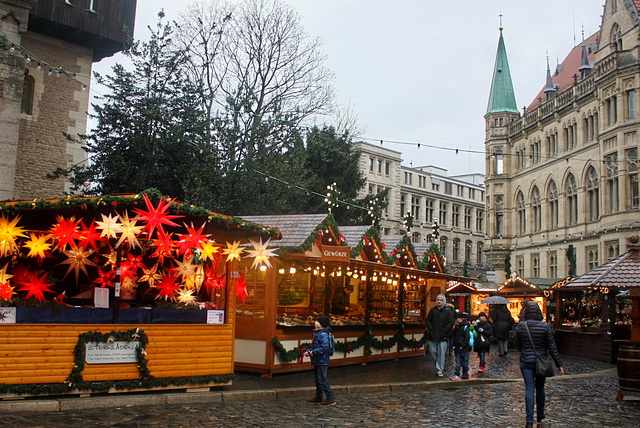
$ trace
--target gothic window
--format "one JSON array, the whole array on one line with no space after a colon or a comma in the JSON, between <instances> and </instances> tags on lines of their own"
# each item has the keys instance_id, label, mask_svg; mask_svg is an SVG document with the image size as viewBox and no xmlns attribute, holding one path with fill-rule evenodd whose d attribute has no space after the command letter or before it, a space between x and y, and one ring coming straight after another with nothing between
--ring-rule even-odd
<instances>
[{"instance_id":1,"label":"gothic window","mask_svg":"<svg viewBox=\"0 0 640 428\"><path fill-rule=\"evenodd\" d=\"M525 270L524 258L523 256L520 256L516 257L516 268L518 273L522 276L524 276L524 268Z\"/></svg>"},{"instance_id":2,"label":"gothic window","mask_svg":"<svg viewBox=\"0 0 640 428\"><path fill-rule=\"evenodd\" d=\"M478 265L482 265L483 263L483 243L479 242L477 244L476 264Z\"/></svg>"},{"instance_id":3,"label":"gothic window","mask_svg":"<svg viewBox=\"0 0 640 428\"><path fill-rule=\"evenodd\" d=\"M621 30L618 24L614 24L611 31L611 44L614 51L619 51L623 50L622 35Z\"/></svg>"},{"instance_id":4,"label":"gothic window","mask_svg":"<svg viewBox=\"0 0 640 428\"><path fill-rule=\"evenodd\" d=\"M597 247L591 247L586 249L587 253L587 266L588 270L592 270L598 266L598 251Z\"/></svg>"},{"instance_id":5,"label":"gothic window","mask_svg":"<svg viewBox=\"0 0 640 428\"><path fill-rule=\"evenodd\" d=\"M447 249L447 247L448 241L446 237L441 237L440 245L442 257L446 257L448 247Z\"/></svg>"},{"instance_id":6,"label":"gothic window","mask_svg":"<svg viewBox=\"0 0 640 428\"><path fill-rule=\"evenodd\" d=\"M588 215L589 213L588 219L591 221L597 220L599 217L599 183L597 173L594 167L592 165L587 172L587 183Z\"/></svg>"},{"instance_id":7,"label":"gothic window","mask_svg":"<svg viewBox=\"0 0 640 428\"><path fill-rule=\"evenodd\" d=\"M455 238L457 239L453 239L453 261L459 261L460 253L460 239Z\"/></svg>"},{"instance_id":8,"label":"gothic window","mask_svg":"<svg viewBox=\"0 0 640 428\"><path fill-rule=\"evenodd\" d=\"M636 209L640 208L639 176L638 173L639 169L638 156L638 150L635 148L626 151L625 155L626 155L627 166L628 176L628 185L630 193L631 208Z\"/></svg>"},{"instance_id":9,"label":"gothic window","mask_svg":"<svg viewBox=\"0 0 640 428\"><path fill-rule=\"evenodd\" d=\"M526 231L526 216L525 201L523 193L519 192L516 199L517 208L518 228L518 235L523 236Z\"/></svg>"},{"instance_id":10,"label":"gothic window","mask_svg":"<svg viewBox=\"0 0 640 428\"><path fill-rule=\"evenodd\" d=\"M607 178L608 204L609 212L611 213L619 211L618 184L618 175L617 152L609 155L605 156L605 166Z\"/></svg>"},{"instance_id":11,"label":"gothic window","mask_svg":"<svg viewBox=\"0 0 640 428\"><path fill-rule=\"evenodd\" d=\"M619 243L617 242L611 242L607 244L608 256L609 259L613 259L619 255Z\"/></svg>"},{"instance_id":12,"label":"gothic window","mask_svg":"<svg viewBox=\"0 0 640 428\"><path fill-rule=\"evenodd\" d=\"M566 191L567 195L568 221L570 225L576 224L578 219L578 213L577 186L575 178L573 174L569 174L567 181L567 187Z\"/></svg>"},{"instance_id":13,"label":"gothic window","mask_svg":"<svg viewBox=\"0 0 640 428\"><path fill-rule=\"evenodd\" d=\"M533 254L532 257L532 261L533 277L536 278L540 278L540 258L539 254Z\"/></svg>"},{"instance_id":14,"label":"gothic window","mask_svg":"<svg viewBox=\"0 0 640 428\"><path fill-rule=\"evenodd\" d=\"M551 181L548 191L549 216L550 220L550 228L558 228L558 194L557 187L554 181Z\"/></svg>"},{"instance_id":15,"label":"gothic window","mask_svg":"<svg viewBox=\"0 0 640 428\"><path fill-rule=\"evenodd\" d=\"M465 243L465 262L470 263L471 263L472 243L469 239Z\"/></svg>"},{"instance_id":16,"label":"gothic window","mask_svg":"<svg viewBox=\"0 0 640 428\"><path fill-rule=\"evenodd\" d=\"M534 187L532 194L533 220L533 231L538 233L541 229L541 202L540 193L537 187Z\"/></svg>"},{"instance_id":17,"label":"gothic window","mask_svg":"<svg viewBox=\"0 0 640 428\"><path fill-rule=\"evenodd\" d=\"M33 105L35 90L35 81L33 77L26 70L23 83L23 88L21 108L21 112L32 116L33 109Z\"/></svg>"},{"instance_id":18,"label":"gothic window","mask_svg":"<svg viewBox=\"0 0 640 428\"><path fill-rule=\"evenodd\" d=\"M421 234L416 232L412 234L412 239L410 240L414 243L420 243L421 241Z\"/></svg>"},{"instance_id":19,"label":"gothic window","mask_svg":"<svg viewBox=\"0 0 640 428\"><path fill-rule=\"evenodd\" d=\"M557 278L557 254L553 253L549 255L549 278Z\"/></svg>"},{"instance_id":20,"label":"gothic window","mask_svg":"<svg viewBox=\"0 0 640 428\"><path fill-rule=\"evenodd\" d=\"M484 217L484 211L480 209L476 209L476 232L481 232L483 231Z\"/></svg>"},{"instance_id":21,"label":"gothic window","mask_svg":"<svg viewBox=\"0 0 640 428\"><path fill-rule=\"evenodd\" d=\"M626 92L627 104L627 119L632 119L636 117L636 91L634 90L630 90Z\"/></svg>"}]
</instances>

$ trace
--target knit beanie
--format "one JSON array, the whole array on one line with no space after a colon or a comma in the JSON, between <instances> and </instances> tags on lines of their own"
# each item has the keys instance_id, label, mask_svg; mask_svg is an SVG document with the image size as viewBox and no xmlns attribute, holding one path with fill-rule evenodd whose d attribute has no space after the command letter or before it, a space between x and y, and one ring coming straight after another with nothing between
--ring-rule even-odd
<instances>
[{"instance_id":1,"label":"knit beanie","mask_svg":"<svg viewBox=\"0 0 640 428\"><path fill-rule=\"evenodd\" d=\"M319 324L324 328L328 327L330 324L330 318L327 316L319 316L318 319Z\"/></svg>"},{"instance_id":2,"label":"knit beanie","mask_svg":"<svg viewBox=\"0 0 640 428\"><path fill-rule=\"evenodd\" d=\"M436 300L441 297L443 300L443 306L447 304L446 298L444 294L440 293L439 295L438 293Z\"/></svg>"}]
</instances>

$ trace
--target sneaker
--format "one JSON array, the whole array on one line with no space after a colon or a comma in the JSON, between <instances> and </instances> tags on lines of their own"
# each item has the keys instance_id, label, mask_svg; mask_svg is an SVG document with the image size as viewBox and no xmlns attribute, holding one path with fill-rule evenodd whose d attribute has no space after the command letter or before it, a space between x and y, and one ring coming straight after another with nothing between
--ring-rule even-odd
<instances>
[{"instance_id":1,"label":"sneaker","mask_svg":"<svg viewBox=\"0 0 640 428\"><path fill-rule=\"evenodd\" d=\"M483 373L485 371L485 367L484 366L480 366L478 370L478 372Z\"/></svg>"},{"instance_id":2,"label":"sneaker","mask_svg":"<svg viewBox=\"0 0 640 428\"><path fill-rule=\"evenodd\" d=\"M310 399L306 400L307 403L312 404L319 404L323 402L323 401L322 397L318 397L316 396Z\"/></svg>"},{"instance_id":3,"label":"sneaker","mask_svg":"<svg viewBox=\"0 0 640 428\"><path fill-rule=\"evenodd\" d=\"M336 402L334 398L327 398L321 403L319 404L322 406L327 407L331 406L336 405Z\"/></svg>"},{"instance_id":4,"label":"sneaker","mask_svg":"<svg viewBox=\"0 0 640 428\"><path fill-rule=\"evenodd\" d=\"M453 376L449 379L452 381L456 381L460 379L460 377L456 375Z\"/></svg>"},{"instance_id":5,"label":"sneaker","mask_svg":"<svg viewBox=\"0 0 640 428\"><path fill-rule=\"evenodd\" d=\"M445 376L444 375L442 372L438 372L437 375L437 376L441 378Z\"/></svg>"},{"instance_id":6,"label":"sneaker","mask_svg":"<svg viewBox=\"0 0 640 428\"><path fill-rule=\"evenodd\" d=\"M467 374L463 374L461 378L464 379L469 379L470 377L468 373Z\"/></svg>"}]
</instances>

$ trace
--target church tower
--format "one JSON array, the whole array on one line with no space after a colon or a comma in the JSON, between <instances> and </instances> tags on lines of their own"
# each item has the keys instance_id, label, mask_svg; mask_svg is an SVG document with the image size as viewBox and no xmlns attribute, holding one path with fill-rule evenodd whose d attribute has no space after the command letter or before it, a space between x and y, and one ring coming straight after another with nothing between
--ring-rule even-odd
<instances>
[{"instance_id":1,"label":"church tower","mask_svg":"<svg viewBox=\"0 0 640 428\"><path fill-rule=\"evenodd\" d=\"M509 229L505 221L507 197L510 193L509 184L510 171L512 160L508 136L509 124L520 117L516 102L503 35L502 22L499 28L500 33L491 87L485 119L485 140L486 160L485 175L486 197L485 201L487 217L486 227L488 238L487 258L491 270L496 272L495 281L500 282L506 281L505 264L505 257L508 253Z\"/></svg>"}]
</instances>

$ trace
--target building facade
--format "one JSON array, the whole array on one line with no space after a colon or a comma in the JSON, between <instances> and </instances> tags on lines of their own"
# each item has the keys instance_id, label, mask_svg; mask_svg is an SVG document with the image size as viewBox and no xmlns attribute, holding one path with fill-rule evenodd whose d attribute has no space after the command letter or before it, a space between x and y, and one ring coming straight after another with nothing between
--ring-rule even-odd
<instances>
[{"instance_id":1,"label":"building facade","mask_svg":"<svg viewBox=\"0 0 640 428\"><path fill-rule=\"evenodd\" d=\"M359 142L354 144L354 148L361 151L360 168L368 182L359 196L375 195L387 189L387 203L381 219L381 239L395 235L409 235L416 248L427 248L432 241L433 224L437 222L439 235L438 243L452 273L462 273L466 261L469 272L475 276L484 276L485 267L485 234L484 177L481 173L447 177L447 170L434 166L426 166L413 168L402 166L402 154L382 146ZM408 213L412 216L413 226L407 233L402 221Z\"/></svg>"},{"instance_id":2,"label":"building facade","mask_svg":"<svg viewBox=\"0 0 640 428\"><path fill-rule=\"evenodd\" d=\"M46 177L58 168L66 168L85 161L85 154L80 144L65 137L75 138L86 132L90 93L90 80L92 64L121 50L133 34L136 4L136 0L121 0L114 2L86 0L0 0L0 130L0 200L61 197L70 191L70 186L63 178L52 179Z\"/></svg>"},{"instance_id":3,"label":"building facade","mask_svg":"<svg viewBox=\"0 0 640 428\"><path fill-rule=\"evenodd\" d=\"M517 110L501 26L491 90L485 120L486 175L487 249L500 282L506 279L505 265L510 262L511 270L526 278L564 278L571 274L581 274L624 252L626 237L640 230L640 197L638 183L638 158L640 118L637 108L640 83L640 0L607 0L604 5L600 32L584 38L552 73L547 62L546 85L522 114Z\"/></svg>"}]
</instances>

